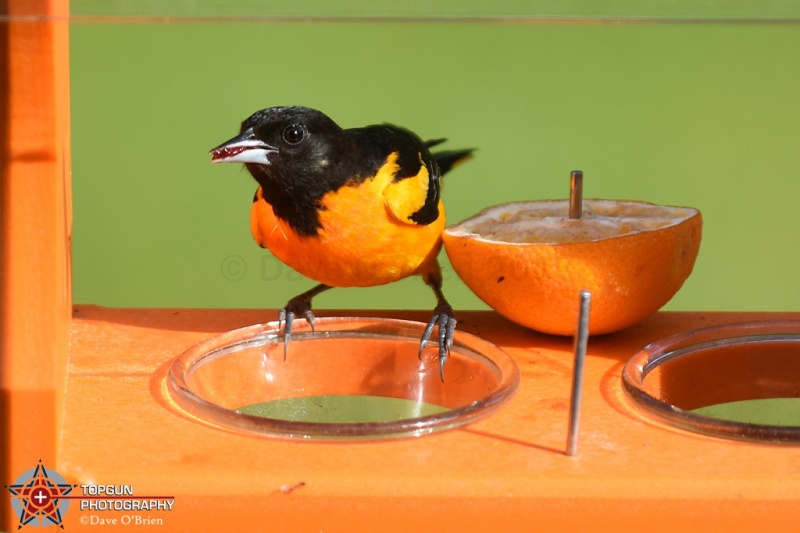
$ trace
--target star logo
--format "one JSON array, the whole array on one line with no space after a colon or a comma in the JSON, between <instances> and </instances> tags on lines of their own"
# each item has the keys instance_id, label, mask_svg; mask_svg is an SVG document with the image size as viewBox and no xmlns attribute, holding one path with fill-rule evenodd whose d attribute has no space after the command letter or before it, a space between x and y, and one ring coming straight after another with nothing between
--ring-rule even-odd
<instances>
[{"instance_id":1,"label":"star logo","mask_svg":"<svg viewBox=\"0 0 800 533\"><path fill-rule=\"evenodd\" d=\"M63 529L62 518L69 505L69 499L68 494L74 489L75 485L67 484L61 476L52 470L48 472L40 460L38 465L19 476L14 484L5 486L11 493L11 505L19 519L18 530L27 525L35 527L44 527L52 525L57 525Z\"/></svg>"}]
</instances>

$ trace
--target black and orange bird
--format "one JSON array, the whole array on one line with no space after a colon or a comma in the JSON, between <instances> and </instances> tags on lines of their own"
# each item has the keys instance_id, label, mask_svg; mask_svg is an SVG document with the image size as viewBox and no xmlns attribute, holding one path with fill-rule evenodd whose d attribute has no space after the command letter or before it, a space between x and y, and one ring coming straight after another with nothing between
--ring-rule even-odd
<instances>
[{"instance_id":1,"label":"black and orange bird","mask_svg":"<svg viewBox=\"0 0 800 533\"><path fill-rule=\"evenodd\" d=\"M254 113L241 124L240 134L210 151L214 163L243 163L259 185L252 203L250 221L252 234L259 245L270 250L281 261L319 284L290 300L280 312L279 323L283 323L284 355L287 350L294 318L302 316L313 326L314 318L311 308L312 298L331 287L361 287L387 284L412 275L420 275L436 296L437 305L420 341L420 358L435 327L438 334L438 352L441 376L452 344L456 321L452 308L442 292L442 276L437 257L441 248L441 234L445 226L445 213L441 197L442 175L471 154L472 150L449 151L432 154L429 149L445 139L425 141L406 129L387 124L344 130L322 112L305 107L289 106L268 108Z\"/></svg>"}]
</instances>

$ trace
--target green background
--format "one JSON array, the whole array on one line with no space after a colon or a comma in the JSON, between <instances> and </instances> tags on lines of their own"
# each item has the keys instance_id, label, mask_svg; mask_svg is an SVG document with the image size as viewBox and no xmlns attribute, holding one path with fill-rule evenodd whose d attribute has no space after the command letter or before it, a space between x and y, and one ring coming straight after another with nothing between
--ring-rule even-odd
<instances>
[{"instance_id":1,"label":"green background","mask_svg":"<svg viewBox=\"0 0 800 533\"><path fill-rule=\"evenodd\" d=\"M127 307L278 307L313 284L279 263L251 240L248 221L254 182L240 165L210 165L208 150L237 133L238 123L258 108L297 103L323 110L345 128L387 121L406 126L426 138L448 137L447 148L478 147L477 157L447 176L444 196L451 224L489 205L517 200L567 197L570 169L584 169L587 197L630 199L698 207L705 218L703 241L696 269L667 310L797 310L800 294L800 237L796 220L800 186L800 9L790 3L732 2L724 9L678 2L670 12L664 3L605 2L605 12L597 13L597 2L540 3L535 17L515 2L499 2L491 13L470 10L478 2L444 5L434 18L416 1L403 11L379 2L360 20L359 2L349 2L343 12L319 11L322 16L348 15L346 20L297 19L291 3L277 3L272 18L245 1L227 17L216 11L198 17L181 2L129 3L73 2L71 33L73 180L73 269L75 302ZM432 308L436 301L418 277L380 288L331 290L315 299L315 308ZM452 272L444 254L445 292L456 309L486 308ZM445 12L459 19L437 18Z\"/></svg>"}]
</instances>

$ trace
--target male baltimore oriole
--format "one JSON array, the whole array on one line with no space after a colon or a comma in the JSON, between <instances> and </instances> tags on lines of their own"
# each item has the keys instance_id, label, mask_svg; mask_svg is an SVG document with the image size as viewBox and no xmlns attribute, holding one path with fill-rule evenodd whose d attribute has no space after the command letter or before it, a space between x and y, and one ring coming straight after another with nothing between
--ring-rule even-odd
<instances>
[{"instance_id":1,"label":"male baltimore oriole","mask_svg":"<svg viewBox=\"0 0 800 533\"><path fill-rule=\"evenodd\" d=\"M445 215L441 196L441 175L469 156L473 150L460 150L431 154L429 148L445 141L441 139L424 142L409 130L388 124L344 130L323 113L310 108L290 106L269 108L254 113L241 124L240 134L210 151L213 163L242 162L259 185L252 203L250 221L252 234L259 245L268 249L283 262L320 284L290 300L280 312L279 323L283 323L284 355L287 350L294 318L303 315L313 327L312 297L332 287L374 286L393 282L411 275L420 275L435 293L437 304L420 342L420 357L434 328L438 326L438 350L441 376L452 344L456 321L452 308L442 293L442 277L437 257L441 247L441 234L445 226Z\"/></svg>"}]
</instances>

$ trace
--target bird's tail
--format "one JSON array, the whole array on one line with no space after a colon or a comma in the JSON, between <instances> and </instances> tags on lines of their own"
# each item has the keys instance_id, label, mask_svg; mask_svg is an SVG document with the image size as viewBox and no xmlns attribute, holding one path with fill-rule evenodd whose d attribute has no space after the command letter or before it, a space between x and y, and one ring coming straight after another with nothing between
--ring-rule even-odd
<instances>
[{"instance_id":1,"label":"bird's tail","mask_svg":"<svg viewBox=\"0 0 800 533\"><path fill-rule=\"evenodd\" d=\"M457 150L434 153L432 155L434 159L439 167L441 175L443 175L463 162L472 157L474 149L465 149L463 150Z\"/></svg>"}]
</instances>

